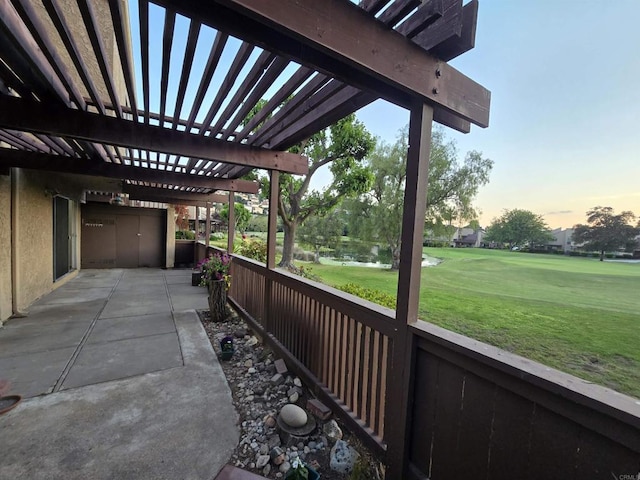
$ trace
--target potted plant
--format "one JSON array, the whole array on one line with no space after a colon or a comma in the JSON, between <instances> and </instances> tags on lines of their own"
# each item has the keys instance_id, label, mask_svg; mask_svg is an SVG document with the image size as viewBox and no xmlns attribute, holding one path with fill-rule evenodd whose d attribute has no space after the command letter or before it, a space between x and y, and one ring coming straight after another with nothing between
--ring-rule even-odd
<instances>
[{"instance_id":1,"label":"potted plant","mask_svg":"<svg viewBox=\"0 0 640 480\"><path fill-rule=\"evenodd\" d=\"M230 360L235 350L233 344L233 337L229 336L225 336L220 342L221 356L222 360Z\"/></svg>"},{"instance_id":2,"label":"potted plant","mask_svg":"<svg viewBox=\"0 0 640 480\"><path fill-rule=\"evenodd\" d=\"M231 262L231 257L226 253L222 253L216 252L203 261L201 266L202 270L202 284L208 287L210 314L212 320L218 322L224 320L226 316L226 301L227 293L231 280L230 270Z\"/></svg>"},{"instance_id":3,"label":"potted plant","mask_svg":"<svg viewBox=\"0 0 640 480\"><path fill-rule=\"evenodd\" d=\"M285 475L285 480L316 480L320 479L320 474L311 467L304 464L302 460L297 456L292 462L290 468Z\"/></svg>"}]
</instances>

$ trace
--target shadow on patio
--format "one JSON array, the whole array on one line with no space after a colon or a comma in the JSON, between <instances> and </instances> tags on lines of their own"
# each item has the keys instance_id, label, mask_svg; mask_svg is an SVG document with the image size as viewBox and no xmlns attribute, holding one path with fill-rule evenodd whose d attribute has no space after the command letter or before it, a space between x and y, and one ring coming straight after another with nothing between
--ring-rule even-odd
<instances>
[{"instance_id":1,"label":"shadow on patio","mask_svg":"<svg viewBox=\"0 0 640 480\"><path fill-rule=\"evenodd\" d=\"M83 270L78 277L34 304L28 317L11 320L0 332L0 378L12 381L12 392L28 397L20 405L0 418L1 439L0 478L11 478L213 478L229 457L238 440L237 417L226 380L194 308L206 308L206 294L190 285L190 270L165 271L152 269L136 270Z\"/></svg>"}]
</instances>

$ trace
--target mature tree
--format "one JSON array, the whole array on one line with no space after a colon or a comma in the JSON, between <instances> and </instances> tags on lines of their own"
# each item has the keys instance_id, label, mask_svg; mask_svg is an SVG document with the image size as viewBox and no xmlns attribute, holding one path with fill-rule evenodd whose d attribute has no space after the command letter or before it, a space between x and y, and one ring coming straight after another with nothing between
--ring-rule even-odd
<instances>
[{"instance_id":1,"label":"mature tree","mask_svg":"<svg viewBox=\"0 0 640 480\"><path fill-rule=\"evenodd\" d=\"M179 230L183 231L188 230L189 226L189 211L187 206L183 205L174 205L176 224Z\"/></svg>"},{"instance_id":2,"label":"mature tree","mask_svg":"<svg viewBox=\"0 0 640 480\"><path fill-rule=\"evenodd\" d=\"M625 211L615 216L613 208L597 206L587 212L587 224L579 224L574 226L574 230L572 235L572 239L575 243L584 244L583 248L600 252L600 261L603 261L605 252L610 252L620 250L633 249L637 244L635 237L640 234L640 222L636 228L632 224L636 216L630 211Z\"/></svg>"},{"instance_id":3,"label":"mature tree","mask_svg":"<svg viewBox=\"0 0 640 480\"><path fill-rule=\"evenodd\" d=\"M351 217L355 219L355 231L359 232L359 236L365 236L383 241L390 248L392 256L392 269L399 268L401 241L401 230L406 172L406 163L408 144L408 127L401 131L396 142L392 145L380 142L375 151L368 157L369 165L375 176L372 188L368 195L361 198L359 205L351 205L354 210ZM473 151L468 153L461 164L458 160L454 142L447 141L442 129L436 128L432 134L427 205L427 224L437 230L450 232L452 223L462 218L470 220L475 216L472 202L480 186L488 182L493 161L483 158L480 153Z\"/></svg>"},{"instance_id":4,"label":"mature tree","mask_svg":"<svg viewBox=\"0 0 640 480\"><path fill-rule=\"evenodd\" d=\"M234 203L234 217L235 222L234 226L234 230L242 232L246 230L248 224L251 218L251 214L249 210L242 204ZM220 214L221 218L228 223L229 215L229 205L225 204L222 208Z\"/></svg>"},{"instance_id":5,"label":"mature tree","mask_svg":"<svg viewBox=\"0 0 640 480\"><path fill-rule=\"evenodd\" d=\"M352 114L337 122L329 128L314 135L296 149L296 152L307 156L309 161L309 173L299 178L288 174L280 174L278 211L283 223L284 236L283 255L279 266L288 267L293 265L293 251L298 226L311 216L324 216L337 206L344 197L356 196L368 191L372 177L370 171L362 164L362 160L373 148L375 141L360 121ZM330 184L323 191L309 190L311 178L324 166L328 166L333 178Z\"/></svg>"},{"instance_id":6,"label":"mature tree","mask_svg":"<svg viewBox=\"0 0 640 480\"><path fill-rule=\"evenodd\" d=\"M531 247L551 242L554 238L544 220L541 216L527 210L517 209L503 211L503 215L493 221L487 229L487 233L484 237L486 241L503 243L507 243L511 246L521 246L528 243Z\"/></svg>"},{"instance_id":7,"label":"mature tree","mask_svg":"<svg viewBox=\"0 0 640 480\"><path fill-rule=\"evenodd\" d=\"M300 227L300 240L305 243L314 247L314 262L319 263L320 250L322 247L331 248L336 248L340 241L344 228L344 224L336 213L332 212L323 218L316 216L308 217Z\"/></svg>"}]
</instances>

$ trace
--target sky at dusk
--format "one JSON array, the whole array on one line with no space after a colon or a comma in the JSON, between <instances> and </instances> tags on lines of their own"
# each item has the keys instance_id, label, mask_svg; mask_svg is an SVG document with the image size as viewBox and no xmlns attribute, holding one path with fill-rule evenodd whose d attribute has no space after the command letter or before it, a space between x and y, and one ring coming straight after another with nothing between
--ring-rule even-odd
<instances>
[{"instance_id":1,"label":"sky at dusk","mask_svg":"<svg viewBox=\"0 0 640 480\"><path fill-rule=\"evenodd\" d=\"M636 26L640 15L640 0L617 0L606 2L591 0L480 0L476 47L451 62L452 66L492 91L490 127L485 130L475 126L465 135L446 128L447 135L456 141L461 159L468 150L478 150L495 162L490 183L482 188L475 203L481 212L480 223L485 226L505 209L526 209L542 215L550 227L569 227L585 220L585 211L597 205L613 207L616 211L630 210L640 215L640 134L637 130L640 119L640 29ZM378 100L356 114L373 134L388 142L393 142L398 132L408 121L408 111ZM194 79L202 71L215 34L209 27L202 27L192 68ZM137 0L130 0L131 21L138 94L141 99ZM152 5L150 9L151 44L160 45L165 11ZM158 111L158 105L152 102L159 97L161 55L150 57L152 111ZM166 111L173 111L181 62L172 60ZM183 53L189 22L178 15L174 40L174 51ZM211 102L226 71L219 67L205 99L205 105ZM220 66L231 63L239 42L231 41L222 56ZM187 99L197 90L197 82L189 81ZM320 176L311 184L320 187L327 182L327 176ZM180 116L187 117L190 106L187 100ZM293 65L284 72L289 75L297 67ZM199 113L197 120L204 118L205 111ZM255 51L250 59L255 59L260 51ZM267 96L277 88L277 83Z\"/></svg>"},{"instance_id":2,"label":"sky at dusk","mask_svg":"<svg viewBox=\"0 0 640 480\"><path fill-rule=\"evenodd\" d=\"M640 32L637 24L640 14L640 0L617 0L609 2L590 0L480 0L476 47L451 62L454 67L492 91L490 126L486 129L475 127L466 135L447 129L448 136L456 140L461 157L469 150L478 150L495 162L490 183L481 189L475 204L482 210L481 224L485 226L504 209L522 208L542 214L550 227L568 227L585 220L585 212L595 205L612 206L616 211L629 210L640 215ZM358 116L374 134L389 142L393 141L398 130L408 122L408 112L381 100L359 111Z\"/></svg>"}]
</instances>

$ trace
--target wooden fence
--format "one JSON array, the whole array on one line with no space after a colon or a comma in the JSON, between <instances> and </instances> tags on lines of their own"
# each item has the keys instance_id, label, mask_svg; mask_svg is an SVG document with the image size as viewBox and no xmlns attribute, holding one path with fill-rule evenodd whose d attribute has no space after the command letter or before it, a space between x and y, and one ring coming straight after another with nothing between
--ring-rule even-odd
<instances>
[{"instance_id":1,"label":"wooden fence","mask_svg":"<svg viewBox=\"0 0 640 480\"><path fill-rule=\"evenodd\" d=\"M338 416L389 463L393 442L403 442L404 478L422 480L474 478L493 479L611 479L632 479L640 472L640 401L623 395L424 322L404 326L394 318L394 312L332 288L277 270L270 270L260 263L236 256L233 263L233 279L230 296L233 305L302 379L321 400L330 403ZM411 361L408 372L393 371L391 360L394 346L401 335L407 335ZM388 432L405 392L408 392L408 422L392 435ZM391 378L397 375L406 377L404 392L386 388Z\"/></svg>"}]
</instances>

